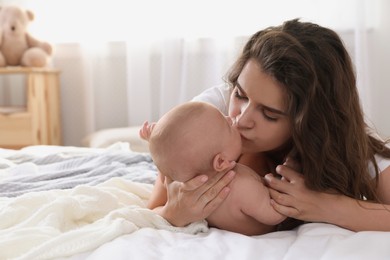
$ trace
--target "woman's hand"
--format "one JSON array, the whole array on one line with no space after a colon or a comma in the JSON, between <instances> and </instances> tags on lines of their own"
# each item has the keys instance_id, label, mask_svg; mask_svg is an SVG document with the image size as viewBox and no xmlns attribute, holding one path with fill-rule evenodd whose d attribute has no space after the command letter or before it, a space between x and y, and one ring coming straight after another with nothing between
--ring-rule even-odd
<instances>
[{"instance_id":1,"label":"woman's hand","mask_svg":"<svg viewBox=\"0 0 390 260\"><path fill-rule=\"evenodd\" d=\"M333 214L334 216L333 208L340 195L315 191L311 190L306 187L303 175L297 172L300 168L298 164L290 159L291 160L282 165L277 166L276 171L283 177L279 179L268 173L265 178L267 184L270 188L271 202L276 211L286 216L306 221L317 222L329 222Z\"/></svg>"},{"instance_id":2,"label":"woman's hand","mask_svg":"<svg viewBox=\"0 0 390 260\"><path fill-rule=\"evenodd\" d=\"M234 171L228 171L227 173L221 172L209 179L207 176L203 175L198 176L184 183L173 181L169 178L165 176L165 183L168 193L168 201L160 210L162 216L175 226L185 226L193 222L207 218L224 200L228 196L230 189L227 185L233 180L235 173Z\"/></svg>"}]
</instances>

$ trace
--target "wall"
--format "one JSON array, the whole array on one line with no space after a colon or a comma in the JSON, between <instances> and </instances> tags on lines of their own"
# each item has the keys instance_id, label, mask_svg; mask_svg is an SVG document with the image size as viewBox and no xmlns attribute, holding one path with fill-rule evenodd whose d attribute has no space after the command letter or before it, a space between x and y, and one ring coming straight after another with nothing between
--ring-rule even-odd
<instances>
[{"instance_id":1,"label":"wall","mask_svg":"<svg viewBox=\"0 0 390 260\"><path fill-rule=\"evenodd\" d=\"M167 88L176 87L169 83L177 81L188 88L181 94L180 101L190 98L205 88L213 85L222 77L232 58L218 44L204 52L205 41L196 41L177 46L168 41L164 54L153 55L145 52L149 57L129 47L135 42L137 35L132 29L135 25L148 36L154 36L155 30L146 31L144 27L139 25L142 21L133 24L129 21L114 27L123 34L125 30L128 37L121 42L105 41L106 46L96 46L92 32L65 36L76 29L68 30L56 30L41 37L50 40L56 44L55 67L61 70L62 114L64 145L80 145L83 138L91 132L105 128L135 125L146 119L154 119L179 99L171 93L167 94ZM363 69L368 72L368 77L363 81L361 94L368 119L375 125L382 136L390 136L390 119L388 119L388 99L390 95L390 47L390 20L388 15L390 11L390 0L345 0L340 3L336 0L298 1L285 1L279 0L274 2L255 0L251 2L262 8L248 8L251 1L236 1L237 9L230 9L230 13L209 10L208 15L213 18L212 23L215 30L210 30L210 34L228 27L227 36L233 30L245 34L249 34L258 29L273 24L279 24L282 20L295 17L305 17L321 24L344 32L349 29L352 34L344 36L349 44L355 42L352 30L356 20L364 19L364 12L370 16L367 23L370 29L365 47L369 47L363 63L368 65ZM25 0L5 0L4 2L27 5L37 12L36 28L61 28L54 24L56 17L65 12L55 13L57 1L50 6L49 2ZM10 103L10 97L10 89L2 87L9 80L0 80L0 105ZM182 64L175 62L183 57L170 54L180 48L187 52L185 74L180 69ZM158 83L162 85L161 90L140 93L150 86L154 86ZM67 22L61 25L70 27L69 22L77 23L73 13L72 21L56 18ZM69 39L78 39L82 36L86 39L75 44L69 43ZM351 45L351 55L356 59L355 46ZM65 6L71 6L69 1L59 1ZM239 25L243 20L253 27ZM97 30L97 34L104 38L109 37ZM149 66L149 71L139 65L144 63ZM46 7L50 12L46 13L38 7ZM199 18L193 21L189 26L197 25ZM165 33L170 29L167 25L160 33ZM165 66L163 73L160 66L163 62ZM38 24L40 20L52 22ZM99 47L107 53L101 54ZM199 2L195 0L194 5L199 6ZM213 59L220 61L215 65ZM21 97L14 103L20 103ZM173 78L180 72L180 77ZM174 16L178 13L175 8ZM213 72L212 67L218 69ZM167 15L159 10L160 14ZM100 16L98 11L95 16Z\"/></svg>"},{"instance_id":2,"label":"wall","mask_svg":"<svg viewBox=\"0 0 390 260\"><path fill-rule=\"evenodd\" d=\"M371 109L369 117L381 135L386 138L390 137L390 117L389 113L390 109L390 101L389 103L390 95L390 18L389 14L390 10L390 1L385 0L381 0L380 14L378 15L377 28L374 29L372 41L369 44L372 51L372 55L370 58L370 72L371 76L370 81L370 88L372 88L370 99L371 100L370 105Z\"/></svg>"}]
</instances>

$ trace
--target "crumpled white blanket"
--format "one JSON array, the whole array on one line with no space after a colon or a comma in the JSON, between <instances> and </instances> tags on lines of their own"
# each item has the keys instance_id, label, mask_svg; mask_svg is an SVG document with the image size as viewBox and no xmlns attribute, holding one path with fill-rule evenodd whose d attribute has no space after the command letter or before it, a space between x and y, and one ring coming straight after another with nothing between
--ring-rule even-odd
<instances>
[{"instance_id":1,"label":"crumpled white blanket","mask_svg":"<svg viewBox=\"0 0 390 260\"><path fill-rule=\"evenodd\" d=\"M141 228L148 227L192 234L208 231L207 221L193 223L186 227L180 228L172 226L163 218L145 207L145 203L149 196L152 188L151 184L138 183L118 178L113 178L96 186L81 185L69 190L54 190L31 193L14 198L0 198L0 259L54 259L68 256L94 249L103 244L125 234L131 233Z\"/></svg>"}]
</instances>

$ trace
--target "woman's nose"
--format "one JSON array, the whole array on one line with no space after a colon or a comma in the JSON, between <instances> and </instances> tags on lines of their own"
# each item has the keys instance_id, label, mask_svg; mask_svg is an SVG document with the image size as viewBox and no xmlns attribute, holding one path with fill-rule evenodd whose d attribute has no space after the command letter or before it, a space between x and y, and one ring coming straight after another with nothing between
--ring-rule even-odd
<instances>
[{"instance_id":1,"label":"woman's nose","mask_svg":"<svg viewBox=\"0 0 390 260\"><path fill-rule=\"evenodd\" d=\"M229 125L234 126L236 126L236 118L232 118L229 116L225 116L225 118L229 124Z\"/></svg>"},{"instance_id":2,"label":"woman's nose","mask_svg":"<svg viewBox=\"0 0 390 260\"><path fill-rule=\"evenodd\" d=\"M250 109L248 109L248 106L241 110L241 112L236 118L236 123L238 127L243 128L253 128L254 126L254 121L252 117L252 114Z\"/></svg>"}]
</instances>

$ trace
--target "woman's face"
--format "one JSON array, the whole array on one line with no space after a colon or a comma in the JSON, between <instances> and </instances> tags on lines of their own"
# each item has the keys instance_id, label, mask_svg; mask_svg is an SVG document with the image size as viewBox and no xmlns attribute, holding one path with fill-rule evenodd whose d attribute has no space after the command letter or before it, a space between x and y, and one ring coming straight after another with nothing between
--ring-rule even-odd
<instances>
[{"instance_id":1,"label":"woman's face","mask_svg":"<svg viewBox=\"0 0 390 260\"><path fill-rule=\"evenodd\" d=\"M283 86L277 82L274 78L263 72L261 67L255 60L249 60L244 67L238 78L237 82L230 99L229 115L235 122L241 135L243 153L274 151L281 147L291 138L291 122L286 113L286 95L283 91Z\"/></svg>"}]
</instances>

